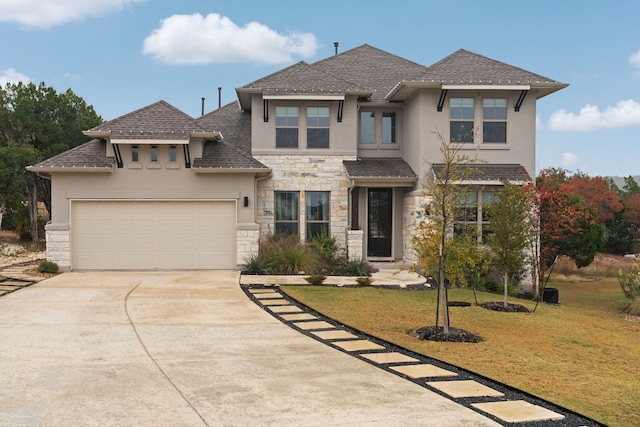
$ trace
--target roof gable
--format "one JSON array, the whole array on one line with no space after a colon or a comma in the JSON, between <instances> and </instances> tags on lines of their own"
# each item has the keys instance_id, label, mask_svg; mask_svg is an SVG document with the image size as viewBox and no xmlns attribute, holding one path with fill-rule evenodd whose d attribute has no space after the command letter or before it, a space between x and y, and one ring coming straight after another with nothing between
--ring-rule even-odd
<instances>
[{"instance_id":1,"label":"roof gable","mask_svg":"<svg viewBox=\"0 0 640 427\"><path fill-rule=\"evenodd\" d=\"M449 84L482 84L513 85L535 83L558 83L558 82L535 73L463 49L459 50L430 66L427 73L426 78L439 82Z\"/></svg>"},{"instance_id":2,"label":"roof gable","mask_svg":"<svg viewBox=\"0 0 640 427\"><path fill-rule=\"evenodd\" d=\"M386 94L399 82L406 79L419 79L424 78L427 71L427 67L369 45L365 44L360 46L312 64L316 68L356 83L372 92L371 101L383 101Z\"/></svg>"},{"instance_id":3,"label":"roof gable","mask_svg":"<svg viewBox=\"0 0 640 427\"><path fill-rule=\"evenodd\" d=\"M101 124L91 129L87 133L91 135L95 133L109 133L113 138L122 139L157 139L188 140L193 132L205 132L206 130L196 122L196 120L166 102L162 100Z\"/></svg>"}]
</instances>

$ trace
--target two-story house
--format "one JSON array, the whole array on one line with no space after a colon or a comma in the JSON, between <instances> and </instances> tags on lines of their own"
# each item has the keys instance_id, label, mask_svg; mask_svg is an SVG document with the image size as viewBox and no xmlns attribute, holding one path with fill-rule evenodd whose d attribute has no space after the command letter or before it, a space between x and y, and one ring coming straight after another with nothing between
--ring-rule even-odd
<instances>
[{"instance_id":1,"label":"two-story house","mask_svg":"<svg viewBox=\"0 0 640 427\"><path fill-rule=\"evenodd\" d=\"M480 237L483 225L482 204L504 179L522 182L535 177L535 129L537 100L568 85L462 49L427 67L367 45L363 45L312 64L301 62L236 89L237 100L195 120L162 101L85 131L94 140L31 167L31 171L49 176L52 182L52 216L47 231L47 258L58 263L62 269L233 269L258 250L260 240L272 233L298 234L303 240L320 233L330 233L352 258L379 260L415 259L410 245L415 223L413 214L426 200L422 183L427 174L438 173L442 137L461 143L463 154L482 160L466 184L477 190L469 200L467 225L476 224Z\"/></svg>"}]
</instances>

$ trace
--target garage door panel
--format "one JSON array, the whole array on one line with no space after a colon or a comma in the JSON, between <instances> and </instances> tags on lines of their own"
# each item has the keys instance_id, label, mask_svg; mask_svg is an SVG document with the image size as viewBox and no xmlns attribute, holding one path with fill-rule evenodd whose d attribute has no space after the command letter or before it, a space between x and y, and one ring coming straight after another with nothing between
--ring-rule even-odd
<instances>
[{"instance_id":1,"label":"garage door panel","mask_svg":"<svg viewBox=\"0 0 640 427\"><path fill-rule=\"evenodd\" d=\"M236 202L218 201L73 201L72 206L72 269L213 269L218 268L231 269L236 267Z\"/></svg>"}]
</instances>

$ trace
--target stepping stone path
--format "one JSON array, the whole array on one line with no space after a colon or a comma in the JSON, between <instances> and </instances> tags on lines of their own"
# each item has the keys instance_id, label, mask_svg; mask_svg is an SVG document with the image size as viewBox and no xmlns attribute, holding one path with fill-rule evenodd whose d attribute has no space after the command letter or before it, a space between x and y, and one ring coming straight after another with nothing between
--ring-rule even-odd
<instances>
[{"instance_id":1,"label":"stepping stone path","mask_svg":"<svg viewBox=\"0 0 640 427\"><path fill-rule=\"evenodd\" d=\"M504 425L512 423L523 423L534 426L536 422L546 422L544 426L553 425L548 422L558 421L558 426L598 426L602 424L580 415L512 389L504 385L460 369L384 342L357 331L353 331L313 312L309 309L288 299L275 288L258 288L244 287L245 292L257 303L261 305L279 319L302 333L390 372L394 373L490 417Z\"/></svg>"},{"instance_id":2,"label":"stepping stone path","mask_svg":"<svg viewBox=\"0 0 640 427\"><path fill-rule=\"evenodd\" d=\"M19 280L10 278L8 278L0 281L0 297L15 291L31 286L35 282Z\"/></svg>"}]
</instances>

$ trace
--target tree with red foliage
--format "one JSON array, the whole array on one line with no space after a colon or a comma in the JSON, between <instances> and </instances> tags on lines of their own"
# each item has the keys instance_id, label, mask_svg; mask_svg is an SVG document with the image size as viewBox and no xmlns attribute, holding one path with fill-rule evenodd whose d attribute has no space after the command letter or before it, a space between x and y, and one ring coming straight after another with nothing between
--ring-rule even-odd
<instances>
[{"instance_id":1,"label":"tree with red foliage","mask_svg":"<svg viewBox=\"0 0 640 427\"><path fill-rule=\"evenodd\" d=\"M604 228L598 222L595 214L583 197L579 195L575 182L570 182L566 171L559 169L546 169L541 171L536 181L535 196L535 212L538 218L538 224L540 236L539 247L540 262L538 276L539 280L544 278L547 270L553 263L556 257L560 255L567 255L574 259L578 267L584 267L592 262L598 249L604 242Z\"/></svg>"},{"instance_id":2,"label":"tree with red foliage","mask_svg":"<svg viewBox=\"0 0 640 427\"><path fill-rule=\"evenodd\" d=\"M597 220L604 224L614 219L616 213L620 212L624 208L620 195L610 188L609 182L605 179L599 176L591 177L581 173L577 173L567 178L567 183L576 194L582 197L589 206L597 215Z\"/></svg>"}]
</instances>

